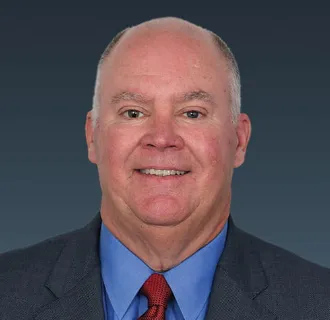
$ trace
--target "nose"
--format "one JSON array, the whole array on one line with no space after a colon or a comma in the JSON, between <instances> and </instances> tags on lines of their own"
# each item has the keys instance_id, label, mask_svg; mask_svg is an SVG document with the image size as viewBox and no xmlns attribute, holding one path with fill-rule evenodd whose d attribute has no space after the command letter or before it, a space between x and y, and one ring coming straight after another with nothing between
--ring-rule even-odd
<instances>
[{"instance_id":1,"label":"nose","mask_svg":"<svg viewBox=\"0 0 330 320\"><path fill-rule=\"evenodd\" d=\"M158 115L157 117L151 118L149 122L146 127L146 131L142 138L141 143L144 148L152 148L157 149L160 151L164 151L167 149L182 149L184 145L184 141L178 132L179 131L175 122L174 118L168 115Z\"/></svg>"}]
</instances>

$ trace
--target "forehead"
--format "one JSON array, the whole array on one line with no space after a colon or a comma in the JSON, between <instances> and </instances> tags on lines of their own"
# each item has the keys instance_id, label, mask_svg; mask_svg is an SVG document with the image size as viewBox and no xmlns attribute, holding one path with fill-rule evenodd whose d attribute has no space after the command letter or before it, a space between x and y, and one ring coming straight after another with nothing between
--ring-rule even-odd
<instances>
[{"instance_id":1,"label":"forehead","mask_svg":"<svg viewBox=\"0 0 330 320\"><path fill-rule=\"evenodd\" d=\"M207 91L218 90L222 87L225 92L228 85L228 72L227 64L209 34L205 32L194 33L161 31L152 31L154 32L124 35L108 58L104 62L100 74L100 82L104 84L101 87L111 91L116 89L144 91L145 90L152 91L154 88L159 94L162 88L173 88L173 90L182 91L203 90Z\"/></svg>"}]
</instances>

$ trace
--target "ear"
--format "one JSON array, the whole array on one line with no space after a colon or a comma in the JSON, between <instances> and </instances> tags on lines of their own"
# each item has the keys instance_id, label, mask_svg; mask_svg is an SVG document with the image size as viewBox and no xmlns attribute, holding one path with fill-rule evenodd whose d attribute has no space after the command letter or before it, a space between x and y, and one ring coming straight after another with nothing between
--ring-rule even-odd
<instances>
[{"instance_id":1,"label":"ear","mask_svg":"<svg viewBox=\"0 0 330 320\"><path fill-rule=\"evenodd\" d=\"M244 162L248 144L250 139L251 133L251 123L249 118L247 114L241 114L240 113L236 127L236 129L237 143L234 162L234 168L241 166Z\"/></svg>"},{"instance_id":2,"label":"ear","mask_svg":"<svg viewBox=\"0 0 330 320\"><path fill-rule=\"evenodd\" d=\"M88 151L88 157L89 161L95 164L97 163L96 151L96 147L94 141L94 129L92 119L92 114L90 110L87 114L86 118L85 129L85 133Z\"/></svg>"}]
</instances>

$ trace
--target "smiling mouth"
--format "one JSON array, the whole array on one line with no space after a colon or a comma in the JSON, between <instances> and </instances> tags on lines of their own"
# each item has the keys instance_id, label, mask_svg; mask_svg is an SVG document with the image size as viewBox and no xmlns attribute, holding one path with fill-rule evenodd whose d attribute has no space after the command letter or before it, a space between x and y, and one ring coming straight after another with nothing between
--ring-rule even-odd
<instances>
[{"instance_id":1,"label":"smiling mouth","mask_svg":"<svg viewBox=\"0 0 330 320\"><path fill-rule=\"evenodd\" d=\"M190 171L169 170L165 169L154 169L150 168L152 169L139 169L135 170L142 174L149 175L153 175L162 177L167 176L182 176L190 172Z\"/></svg>"}]
</instances>

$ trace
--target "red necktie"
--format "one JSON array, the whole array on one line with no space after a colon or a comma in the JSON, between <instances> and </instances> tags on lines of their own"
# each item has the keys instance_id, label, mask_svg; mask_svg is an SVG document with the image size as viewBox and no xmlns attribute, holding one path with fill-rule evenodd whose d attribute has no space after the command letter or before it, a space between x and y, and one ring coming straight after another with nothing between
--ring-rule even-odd
<instances>
[{"instance_id":1,"label":"red necktie","mask_svg":"<svg viewBox=\"0 0 330 320\"><path fill-rule=\"evenodd\" d=\"M155 273L148 278L140 290L140 293L147 297L148 301L148 310L142 315L137 320L165 320L165 312L169 301L172 296L172 291L164 277L165 276Z\"/></svg>"}]
</instances>

